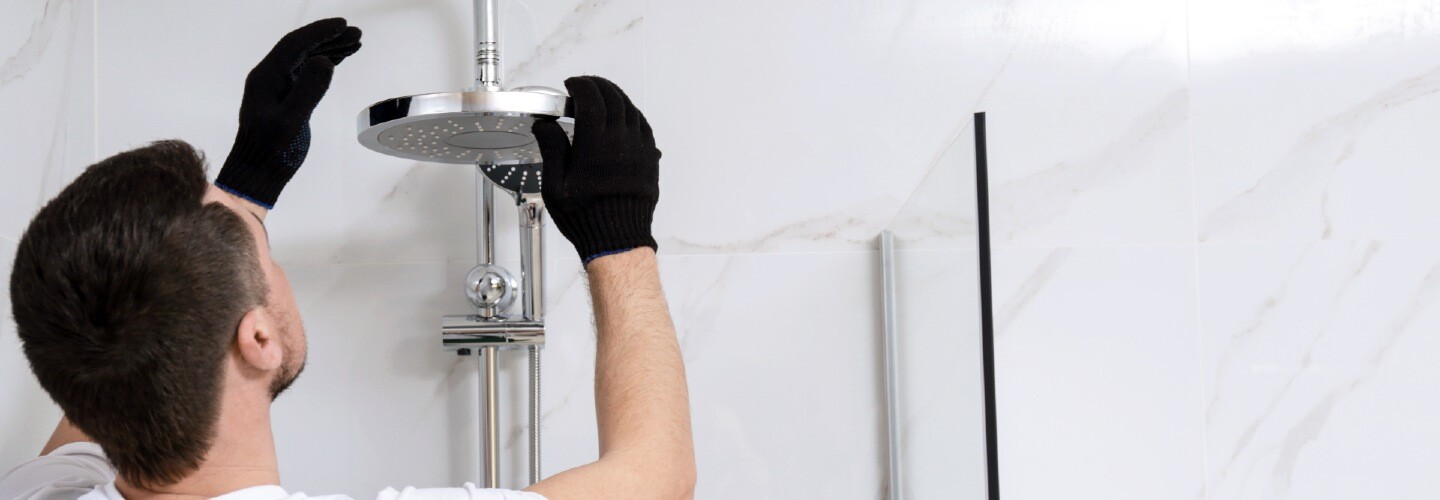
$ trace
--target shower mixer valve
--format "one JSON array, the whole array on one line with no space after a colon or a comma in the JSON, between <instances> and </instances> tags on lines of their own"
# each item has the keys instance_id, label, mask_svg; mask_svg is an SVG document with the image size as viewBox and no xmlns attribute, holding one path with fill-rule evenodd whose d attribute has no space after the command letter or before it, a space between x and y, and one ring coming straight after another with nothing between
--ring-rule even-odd
<instances>
[{"instance_id":1,"label":"shower mixer valve","mask_svg":"<svg viewBox=\"0 0 1440 500\"><path fill-rule=\"evenodd\" d=\"M515 281L511 275L501 267L490 265L478 265L468 273L466 280L466 293L469 300L477 309L477 315L482 318L489 319L495 318L499 313L508 309L513 302L518 291Z\"/></svg>"}]
</instances>

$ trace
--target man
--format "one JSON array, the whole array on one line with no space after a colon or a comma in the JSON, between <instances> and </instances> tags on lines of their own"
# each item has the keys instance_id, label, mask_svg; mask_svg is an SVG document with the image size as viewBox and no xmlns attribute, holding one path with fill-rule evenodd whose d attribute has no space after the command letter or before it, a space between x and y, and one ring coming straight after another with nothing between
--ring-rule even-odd
<instances>
[{"instance_id":1,"label":"man","mask_svg":"<svg viewBox=\"0 0 1440 500\"><path fill-rule=\"evenodd\" d=\"M281 489L270 422L270 403L299 376L306 354L305 334L285 272L271 258L263 222L283 188L305 159L309 144L309 115L328 87L334 67L360 48L360 31L337 18L305 26L284 37L247 78L236 141L214 185L206 182L203 156L181 141L164 141L113 156L90 167L37 214L19 244L10 284L14 315L25 354L39 382L66 414L40 456L0 477L0 498L148 499L153 498L306 499ZM555 223L582 255L593 298L597 331L596 396L600 459L549 478L522 492L463 488L385 490L381 498L551 499L688 498L693 495L695 472L682 360L659 282L650 223L658 193L658 151L643 115L614 84L597 76L567 79L577 116L573 145L554 122L538 122L534 128L545 162L544 196Z\"/></svg>"}]
</instances>

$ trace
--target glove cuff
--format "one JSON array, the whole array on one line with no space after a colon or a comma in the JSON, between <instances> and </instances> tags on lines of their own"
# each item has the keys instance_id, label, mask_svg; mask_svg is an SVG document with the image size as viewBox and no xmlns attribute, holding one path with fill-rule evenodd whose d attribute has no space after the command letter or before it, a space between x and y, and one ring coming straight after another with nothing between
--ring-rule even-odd
<instances>
[{"instance_id":1,"label":"glove cuff","mask_svg":"<svg viewBox=\"0 0 1440 500\"><path fill-rule=\"evenodd\" d=\"M248 134L238 134L232 150L215 181L215 186L267 209L273 209L279 195L297 171L298 163L292 166L289 156L295 156L293 145L278 155L269 151L259 151L255 144L262 141L251 141L247 139Z\"/></svg>"},{"instance_id":2,"label":"glove cuff","mask_svg":"<svg viewBox=\"0 0 1440 500\"><path fill-rule=\"evenodd\" d=\"M583 264L599 256L640 247L659 248L652 235L651 228L655 203L649 200L631 199L608 199L589 204L570 213L552 215L564 234L574 244Z\"/></svg>"}]
</instances>

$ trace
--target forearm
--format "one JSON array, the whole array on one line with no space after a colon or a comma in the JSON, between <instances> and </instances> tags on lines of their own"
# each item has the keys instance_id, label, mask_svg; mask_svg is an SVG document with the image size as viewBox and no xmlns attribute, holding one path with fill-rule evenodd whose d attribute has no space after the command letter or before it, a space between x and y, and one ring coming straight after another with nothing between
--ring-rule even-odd
<instances>
[{"instance_id":1,"label":"forearm","mask_svg":"<svg viewBox=\"0 0 1440 500\"><path fill-rule=\"evenodd\" d=\"M597 339L595 392L601 456L634 450L670 454L672 458L693 462L688 400L683 363L675 332L661 288L655 255L651 249L642 248L594 260L588 268L596 319Z\"/></svg>"},{"instance_id":2,"label":"forearm","mask_svg":"<svg viewBox=\"0 0 1440 500\"><path fill-rule=\"evenodd\" d=\"M69 422L68 418L63 417L40 453L41 457L45 455L64 445L76 442L91 442L91 438L78 428Z\"/></svg>"},{"instance_id":3,"label":"forearm","mask_svg":"<svg viewBox=\"0 0 1440 500\"><path fill-rule=\"evenodd\" d=\"M597 328L595 394L601 460L553 477L531 488L553 498L687 498L693 494L695 470L687 391L682 358L660 284L654 252L646 247L593 260L587 267Z\"/></svg>"},{"instance_id":4,"label":"forearm","mask_svg":"<svg viewBox=\"0 0 1440 500\"><path fill-rule=\"evenodd\" d=\"M553 500L646 499L681 499L693 497L696 473L683 360L661 288L654 250L657 246L650 225L659 194L658 178L660 154L650 127L643 114L614 82L593 75L565 79L575 116L573 139L555 120L537 120L532 129L544 162L542 196L558 230L571 242L586 265L597 328L595 394L600 460L562 473L530 487Z\"/></svg>"}]
</instances>

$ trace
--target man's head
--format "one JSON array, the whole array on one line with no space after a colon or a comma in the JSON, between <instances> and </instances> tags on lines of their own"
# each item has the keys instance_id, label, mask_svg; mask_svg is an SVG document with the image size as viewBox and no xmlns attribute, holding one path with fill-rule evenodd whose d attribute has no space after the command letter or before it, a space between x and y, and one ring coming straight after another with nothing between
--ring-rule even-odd
<instances>
[{"instance_id":1,"label":"man's head","mask_svg":"<svg viewBox=\"0 0 1440 500\"><path fill-rule=\"evenodd\" d=\"M181 141L164 141L113 156L90 167L37 213L18 245L10 286L13 312L25 353L39 382L72 422L100 444L125 481L138 485L165 485L181 479L201 465L216 435L223 404L267 403L298 376L305 358L304 332L284 272L271 260L265 231L252 207L206 182L204 158Z\"/></svg>"}]
</instances>

